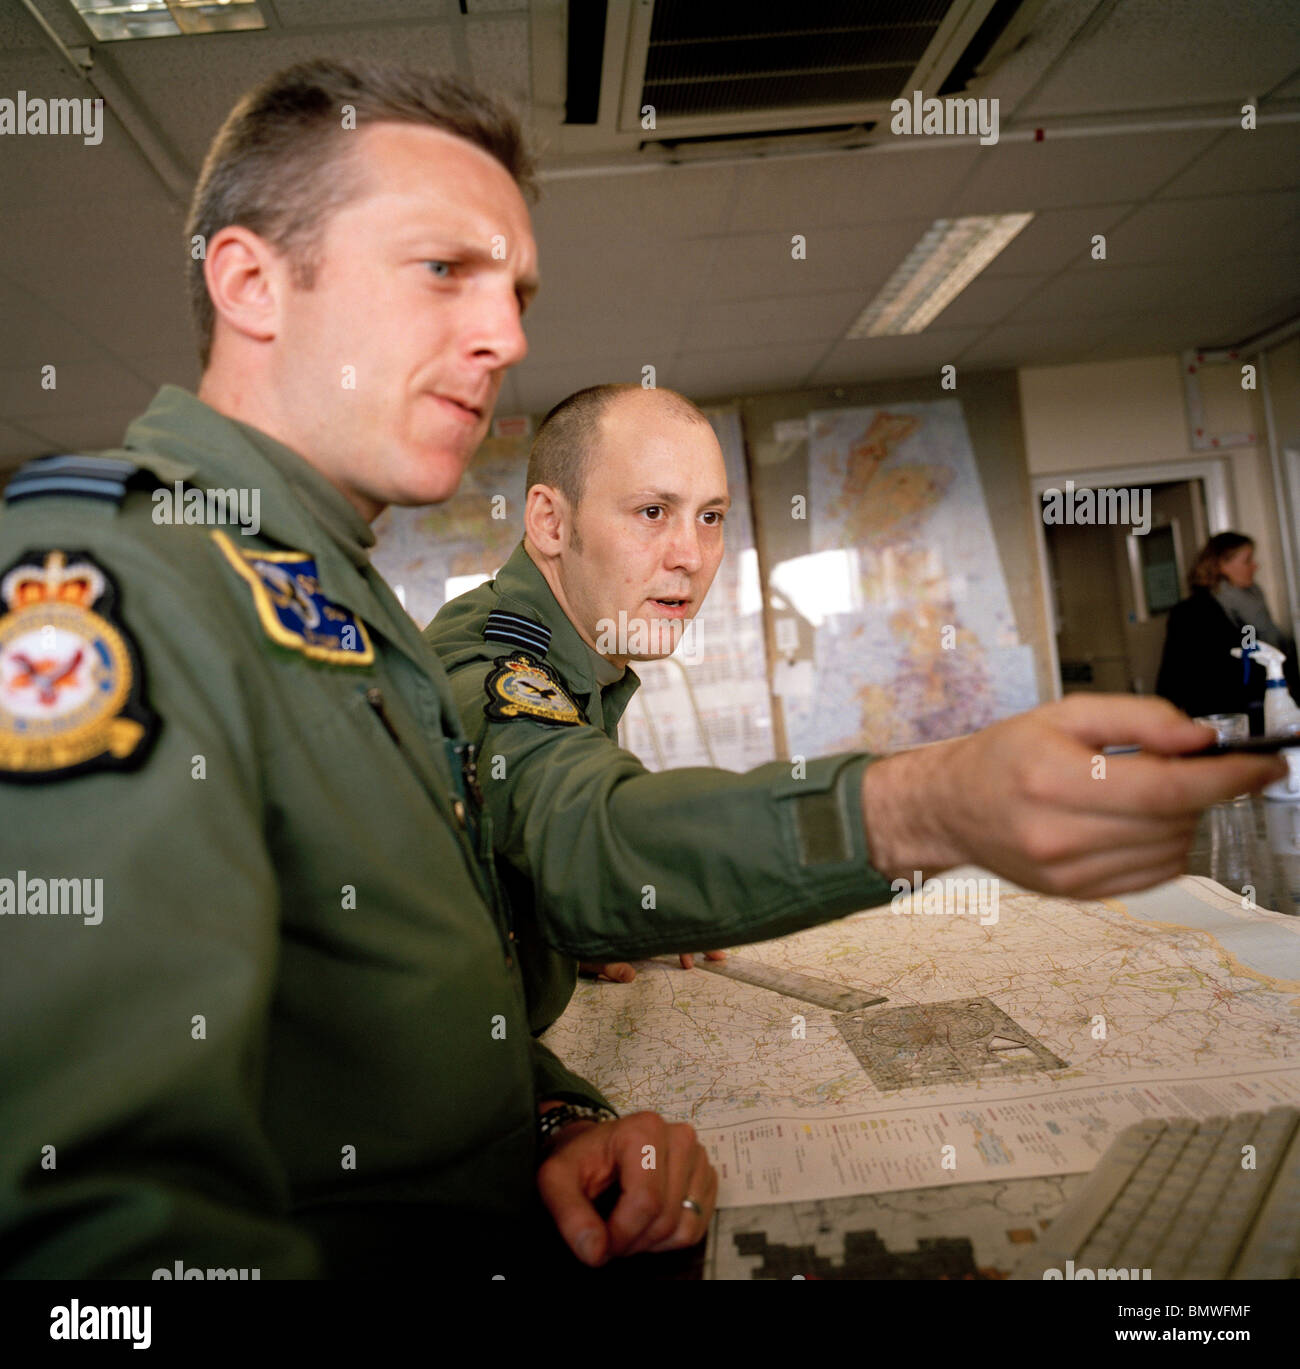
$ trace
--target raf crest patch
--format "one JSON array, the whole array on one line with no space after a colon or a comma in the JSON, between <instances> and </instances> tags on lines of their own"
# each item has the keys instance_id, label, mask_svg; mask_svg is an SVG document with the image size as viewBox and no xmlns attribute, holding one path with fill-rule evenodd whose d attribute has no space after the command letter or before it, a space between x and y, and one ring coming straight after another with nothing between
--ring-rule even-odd
<instances>
[{"instance_id":1,"label":"raf crest patch","mask_svg":"<svg viewBox=\"0 0 1300 1369\"><path fill-rule=\"evenodd\" d=\"M131 769L142 762L157 731L158 719L143 703L142 675L137 653L123 625L112 617L118 596L112 577L86 552L32 551L25 553L0 576L0 596L6 610L0 618L0 777L17 781L40 781L101 768Z\"/></svg>"},{"instance_id":2,"label":"raf crest patch","mask_svg":"<svg viewBox=\"0 0 1300 1369\"><path fill-rule=\"evenodd\" d=\"M316 563L306 552L239 551L225 534L215 529L211 535L233 568L250 585L258 617L271 640L318 660L345 665L368 665L374 661L373 646L363 623L352 612L326 599L320 591Z\"/></svg>"},{"instance_id":3,"label":"raf crest patch","mask_svg":"<svg viewBox=\"0 0 1300 1369\"><path fill-rule=\"evenodd\" d=\"M523 649L495 659L495 668L484 681L488 700L484 713L490 720L498 722L526 719L558 726L585 725L586 720L554 670Z\"/></svg>"}]
</instances>

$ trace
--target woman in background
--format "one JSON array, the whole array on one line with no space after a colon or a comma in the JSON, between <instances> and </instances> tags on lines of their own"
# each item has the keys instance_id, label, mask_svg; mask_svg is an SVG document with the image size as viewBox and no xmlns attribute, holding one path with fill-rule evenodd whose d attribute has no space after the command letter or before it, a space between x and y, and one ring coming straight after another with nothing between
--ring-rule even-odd
<instances>
[{"instance_id":1,"label":"woman in background","mask_svg":"<svg viewBox=\"0 0 1300 1369\"><path fill-rule=\"evenodd\" d=\"M1190 595L1170 610L1156 691L1193 717L1219 713L1246 713L1255 736L1263 732L1263 698L1266 673L1257 661L1247 665L1230 655L1231 648L1242 646L1245 626L1253 627L1256 640L1271 644L1286 653L1285 674L1294 698L1300 681L1293 642L1281 632L1271 616L1263 591L1253 583L1257 567L1252 539L1232 531L1213 535L1197 557L1188 575Z\"/></svg>"}]
</instances>

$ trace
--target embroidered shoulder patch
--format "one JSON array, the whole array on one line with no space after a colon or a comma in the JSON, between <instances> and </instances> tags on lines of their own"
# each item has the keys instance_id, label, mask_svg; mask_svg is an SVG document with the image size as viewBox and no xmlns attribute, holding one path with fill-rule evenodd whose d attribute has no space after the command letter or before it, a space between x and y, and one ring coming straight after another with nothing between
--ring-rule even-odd
<instances>
[{"instance_id":1,"label":"embroidered shoulder patch","mask_svg":"<svg viewBox=\"0 0 1300 1369\"><path fill-rule=\"evenodd\" d=\"M118 592L110 575L87 552L50 549L27 551L0 576L0 595L5 609L0 619L0 777L18 782L40 781L102 768L130 769L142 763L156 734L159 721L143 702L142 674L137 652L123 624L113 616Z\"/></svg>"},{"instance_id":2,"label":"embroidered shoulder patch","mask_svg":"<svg viewBox=\"0 0 1300 1369\"><path fill-rule=\"evenodd\" d=\"M521 650L496 658L494 670L484 680L488 700L484 712L490 720L498 722L525 719L560 726L586 725L586 720L558 675L552 668L526 651Z\"/></svg>"},{"instance_id":3,"label":"embroidered shoulder patch","mask_svg":"<svg viewBox=\"0 0 1300 1369\"><path fill-rule=\"evenodd\" d=\"M374 661L373 646L363 622L354 613L328 600L320 591L316 563L310 555L300 552L239 551L226 534L214 529L210 535L237 573L249 584L260 622L271 640L318 660L341 665L368 665Z\"/></svg>"}]
</instances>

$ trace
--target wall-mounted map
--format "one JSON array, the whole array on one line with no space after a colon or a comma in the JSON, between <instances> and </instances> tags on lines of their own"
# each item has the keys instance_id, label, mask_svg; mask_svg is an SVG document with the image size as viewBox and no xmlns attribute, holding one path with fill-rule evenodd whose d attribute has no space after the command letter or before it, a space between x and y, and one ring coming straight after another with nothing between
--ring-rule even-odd
<instances>
[{"instance_id":1,"label":"wall-mounted map","mask_svg":"<svg viewBox=\"0 0 1300 1369\"><path fill-rule=\"evenodd\" d=\"M372 525L378 541L371 560L397 592L410 615L422 629L449 598L465 592L478 580L492 577L508 558L522 536L529 437L487 438L477 450L455 497L441 504L418 508L388 507Z\"/></svg>"},{"instance_id":2,"label":"wall-mounted map","mask_svg":"<svg viewBox=\"0 0 1300 1369\"><path fill-rule=\"evenodd\" d=\"M772 566L770 580L779 616L801 618L813 628L812 669L789 669L794 684L782 689L790 754L814 755L854 748L893 750L965 733L1038 703L1032 649L1021 644L960 403L949 400L811 413L808 438L810 553ZM777 622L776 641L797 639Z\"/></svg>"}]
</instances>

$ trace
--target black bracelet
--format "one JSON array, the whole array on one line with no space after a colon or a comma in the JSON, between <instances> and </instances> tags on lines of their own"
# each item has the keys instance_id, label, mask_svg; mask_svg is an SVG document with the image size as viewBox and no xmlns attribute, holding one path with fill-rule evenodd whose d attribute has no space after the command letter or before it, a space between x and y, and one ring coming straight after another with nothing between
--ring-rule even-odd
<instances>
[{"instance_id":1,"label":"black bracelet","mask_svg":"<svg viewBox=\"0 0 1300 1369\"><path fill-rule=\"evenodd\" d=\"M537 1137L540 1156L545 1159L556 1132L576 1121L589 1121L600 1123L617 1120L617 1114L610 1109L599 1105L584 1105L562 1102L559 1106L539 1114L537 1126Z\"/></svg>"}]
</instances>

